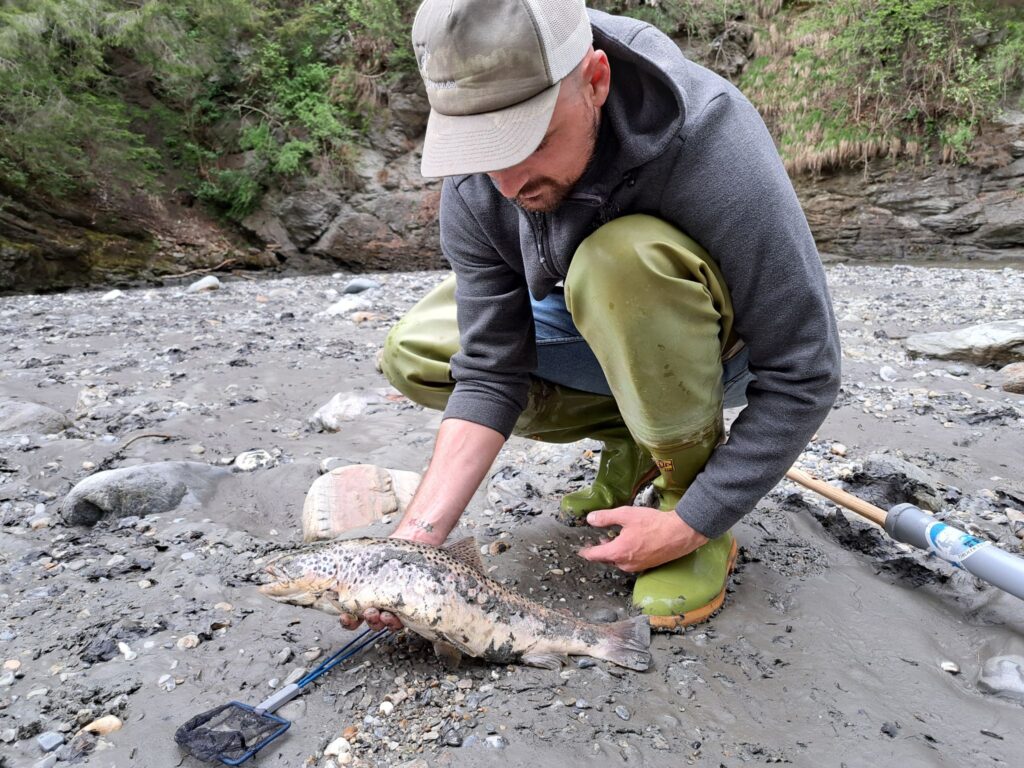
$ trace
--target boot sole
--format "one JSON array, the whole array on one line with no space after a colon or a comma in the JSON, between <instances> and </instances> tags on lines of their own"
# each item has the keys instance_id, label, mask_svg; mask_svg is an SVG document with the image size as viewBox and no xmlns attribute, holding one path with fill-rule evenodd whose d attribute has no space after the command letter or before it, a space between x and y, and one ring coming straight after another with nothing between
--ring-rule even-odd
<instances>
[{"instance_id":1,"label":"boot sole","mask_svg":"<svg viewBox=\"0 0 1024 768\"><path fill-rule=\"evenodd\" d=\"M560 509L556 511L555 516L557 521L569 527L581 527L586 525L586 517L589 513L577 516ZM643 475L633 488L630 502L634 499L642 487L656 479L660 474L657 466L653 466L648 472Z\"/></svg>"},{"instance_id":2,"label":"boot sole","mask_svg":"<svg viewBox=\"0 0 1024 768\"><path fill-rule=\"evenodd\" d=\"M657 631L670 632L706 621L723 605L730 575L734 570L738 552L738 544L734 538L728 559L726 580L721 592L706 605L698 609L682 614L670 616L649 616L649 622L652 630Z\"/></svg>"}]
</instances>

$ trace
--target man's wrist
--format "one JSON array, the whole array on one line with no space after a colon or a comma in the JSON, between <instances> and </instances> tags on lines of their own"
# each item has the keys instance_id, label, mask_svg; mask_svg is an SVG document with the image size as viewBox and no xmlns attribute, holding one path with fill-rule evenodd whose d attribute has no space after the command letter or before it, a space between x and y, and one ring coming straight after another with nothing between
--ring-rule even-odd
<instances>
[{"instance_id":1,"label":"man's wrist","mask_svg":"<svg viewBox=\"0 0 1024 768\"><path fill-rule=\"evenodd\" d=\"M391 537L438 546L447 538L448 531L438 524L417 516L407 516L400 523L392 533Z\"/></svg>"}]
</instances>

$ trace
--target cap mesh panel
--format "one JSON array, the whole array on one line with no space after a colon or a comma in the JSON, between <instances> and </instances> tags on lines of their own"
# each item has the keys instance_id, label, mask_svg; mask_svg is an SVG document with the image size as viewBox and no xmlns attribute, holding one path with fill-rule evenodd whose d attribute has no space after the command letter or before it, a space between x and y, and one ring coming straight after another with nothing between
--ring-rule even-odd
<instances>
[{"instance_id":1,"label":"cap mesh panel","mask_svg":"<svg viewBox=\"0 0 1024 768\"><path fill-rule=\"evenodd\" d=\"M526 0L536 21L542 44L547 54L552 81L557 82L571 72L581 61L592 41L592 34L589 21L583 0Z\"/></svg>"}]
</instances>

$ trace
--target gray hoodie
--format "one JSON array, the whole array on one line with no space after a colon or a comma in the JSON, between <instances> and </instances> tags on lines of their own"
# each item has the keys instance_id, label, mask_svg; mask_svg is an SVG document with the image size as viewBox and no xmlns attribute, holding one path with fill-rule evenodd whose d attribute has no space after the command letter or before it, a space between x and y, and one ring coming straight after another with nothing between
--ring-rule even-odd
<instances>
[{"instance_id":1,"label":"gray hoodie","mask_svg":"<svg viewBox=\"0 0 1024 768\"><path fill-rule=\"evenodd\" d=\"M596 160L560 207L551 214L529 214L501 196L484 173L444 179L440 219L442 248L456 275L461 349L451 362L456 385L444 415L485 425L508 436L523 408L537 357L529 293L543 299L565 275L578 244L605 222L630 213L646 213L667 221L700 243L720 265L734 305L736 333L748 344L751 371L758 377L747 390L748 406L732 425L729 442L717 449L676 510L696 530L712 538L730 528L777 483L823 421L839 390L840 346L823 269L807 222L769 133L755 108L726 80L686 59L669 38L647 23L590 10L596 48L605 51L611 61L612 87L604 109Z\"/></svg>"}]
</instances>

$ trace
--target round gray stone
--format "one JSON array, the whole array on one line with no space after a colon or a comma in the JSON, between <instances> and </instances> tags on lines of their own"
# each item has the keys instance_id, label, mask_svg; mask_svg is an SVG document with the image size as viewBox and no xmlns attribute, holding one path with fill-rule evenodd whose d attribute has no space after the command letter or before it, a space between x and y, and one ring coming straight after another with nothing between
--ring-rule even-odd
<instances>
[{"instance_id":1,"label":"round gray stone","mask_svg":"<svg viewBox=\"0 0 1024 768\"><path fill-rule=\"evenodd\" d=\"M0 434L54 434L72 426L72 422L64 415L46 406L34 403L28 403L10 400L0 400Z\"/></svg>"},{"instance_id":2,"label":"round gray stone","mask_svg":"<svg viewBox=\"0 0 1024 768\"><path fill-rule=\"evenodd\" d=\"M979 674L978 689L1001 697L1024 701L1024 656L1016 655L995 656L986 660Z\"/></svg>"},{"instance_id":3,"label":"round gray stone","mask_svg":"<svg viewBox=\"0 0 1024 768\"><path fill-rule=\"evenodd\" d=\"M204 502L212 496L218 482L231 474L227 470L198 462L164 462L99 472L82 480L66 496L59 509L60 518L68 525L92 525L103 517L143 516L171 511L183 503L196 504Z\"/></svg>"}]
</instances>

